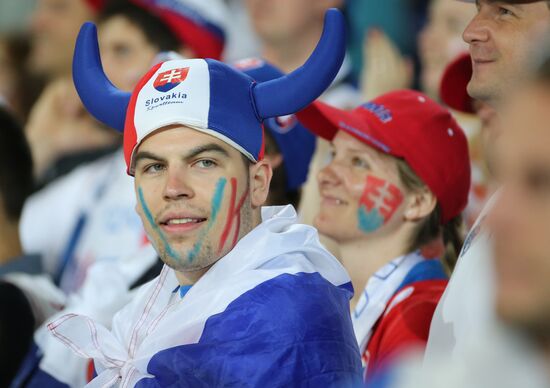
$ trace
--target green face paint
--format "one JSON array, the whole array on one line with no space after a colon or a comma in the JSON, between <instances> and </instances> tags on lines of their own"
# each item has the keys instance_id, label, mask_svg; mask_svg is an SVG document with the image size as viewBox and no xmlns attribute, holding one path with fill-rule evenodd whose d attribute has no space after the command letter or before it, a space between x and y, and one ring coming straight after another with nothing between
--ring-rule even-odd
<instances>
[{"instance_id":1,"label":"green face paint","mask_svg":"<svg viewBox=\"0 0 550 388\"><path fill-rule=\"evenodd\" d=\"M200 251L205 238L208 233L216 221L221 205L227 181L225 178L220 178L217 183L214 195L211 202L211 209L210 218L206 228L201 231L198 239L193 248L188 254L188 261L190 262L194 260ZM139 186L138 191L139 201L148 222L155 232L159 235L165 251L170 257L179 262L181 261L180 255L172 249L160 227L156 224L149 208L148 207L144 198L142 188Z\"/></svg>"},{"instance_id":2,"label":"green face paint","mask_svg":"<svg viewBox=\"0 0 550 388\"><path fill-rule=\"evenodd\" d=\"M220 178L217 183L215 193L212 199L211 206L211 216L208 223L207 227L200 233L198 240L194 245L193 249L189 252L188 257L188 261L191 262L195 259L199 252L206 236L215 222L219 212L223 198L224 193L227 180L224 178Z\"/></svg>"},{"instance_id":3,"label":"green face paint","mask_svg":"<svg viewBox=\"0 0 550 388\"><path fill-rule=\"evenodd\" d=\"M178 261L180 261L179 255L172 249L162 231L159 227L155 222L153 217L145 201L143 194L142 188L140 186L138 189L138 193L140 204L148 221L150 225L153 229L159 236L163 244L165 250L169 256Z\"/></svg>"}]
</instances>

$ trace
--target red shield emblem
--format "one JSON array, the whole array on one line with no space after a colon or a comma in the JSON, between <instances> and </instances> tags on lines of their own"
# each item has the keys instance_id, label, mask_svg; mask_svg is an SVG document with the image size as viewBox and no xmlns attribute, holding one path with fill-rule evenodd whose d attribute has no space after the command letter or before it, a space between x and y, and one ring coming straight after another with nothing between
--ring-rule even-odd
<instances>
[{"instance_id":1,"label":"red shield emblem","mask_svg":"<svg viewBox=\"0 0 550 388\"><path fill-rule=\"evenodd\" d=\"M184 68L179 68L166 71L158 74L154 82L154 86L156 90L163 92L167 92L171 90L177 86L186 79L189 71L189 67Z\"/></svg>"}]
</instances>

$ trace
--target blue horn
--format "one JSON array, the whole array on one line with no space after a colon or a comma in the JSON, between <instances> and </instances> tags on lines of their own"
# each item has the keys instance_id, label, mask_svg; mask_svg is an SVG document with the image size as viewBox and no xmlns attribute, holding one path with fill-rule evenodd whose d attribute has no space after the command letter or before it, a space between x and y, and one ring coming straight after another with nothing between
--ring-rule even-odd
<instances>
[{"instance_id":1,"label":"blue horn","mask_svg":"<svg viewBox=\"0 0 550 388\"><path fill-rule=\"evenodd\" d=\"M112 84L106 76L102 66L98 43L96 26L93 23L87 22L81 28L77 40L73 60L73 80L77 91L86 109L98 120L108 126L123 132L125 124L125 118L128 105L131 97L131 93L121 91Z\"/></svg>"},{"instance_id":2,"label":"blue horn","mask_svg":"<svg viewBox=\"0 0 550 388\"><path fill-rule=\"evenodd\" d=\"M294 113L300 111L316 99L328 88L340 69L345 56L346 34L344 17L338 9L328 9L325 15L324 27L322 35L316 48L304 65L287 75L280 78L255 85L253 92L257 114L263 119L271 117L276 117Z\"/></svg>"}]
</instances>

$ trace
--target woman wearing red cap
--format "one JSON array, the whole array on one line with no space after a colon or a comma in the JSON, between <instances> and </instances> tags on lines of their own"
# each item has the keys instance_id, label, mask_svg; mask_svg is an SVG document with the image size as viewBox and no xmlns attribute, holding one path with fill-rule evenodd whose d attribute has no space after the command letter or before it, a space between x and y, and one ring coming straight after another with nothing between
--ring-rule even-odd
<instances>
[{"instance_id":1,"label":"woman wearing red cap","mask_svg":"<svg viewBox=\"0 0 550 388\"><path fill-rule=\"evenodd\" d=\"M433 313L447 283L446 271L440 259L455 258L462 243L459 231L460 215L466 205L470 181L470 168L467 143L464 133L446 110L421 93L404 90L386 94L349 112L343 111L318 102L298 115L302 123L316 134L332 142L332 160L318 175L322 205L314 223L320 232L336 240L340 246L343 262L350 274L356 291L352 306L352 318L366 371L369 376L407 348L425 345Z\"/></svg>"}]
</instances>

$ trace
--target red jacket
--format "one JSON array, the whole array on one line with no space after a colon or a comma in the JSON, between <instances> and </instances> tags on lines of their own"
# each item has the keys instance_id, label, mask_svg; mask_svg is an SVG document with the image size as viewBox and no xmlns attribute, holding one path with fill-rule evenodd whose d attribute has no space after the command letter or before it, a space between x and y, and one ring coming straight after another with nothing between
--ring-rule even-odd
<instances>
[{"instance_id":1,"label":"red jacket","mask_svg":"<svg viewBox=\"0 0 550 388\"><path fill-rule=\"evenodd\" d=\"M439 262L434 260L427 260L414 267L396 293L390 300L383 314L373 328L373 334L362 356L370 377L396 357L413 348L424 348L427 342L431 321L436 307L443 293L448 282Z\"/></svg>"}]
</instances>

